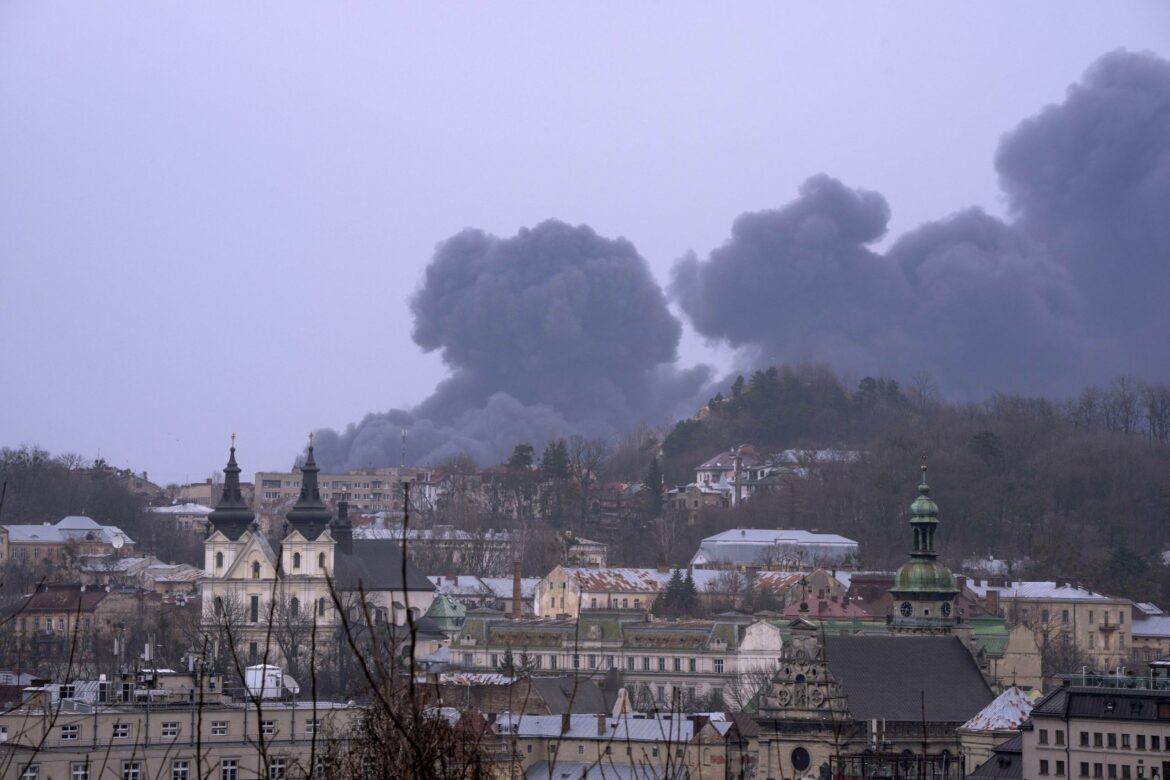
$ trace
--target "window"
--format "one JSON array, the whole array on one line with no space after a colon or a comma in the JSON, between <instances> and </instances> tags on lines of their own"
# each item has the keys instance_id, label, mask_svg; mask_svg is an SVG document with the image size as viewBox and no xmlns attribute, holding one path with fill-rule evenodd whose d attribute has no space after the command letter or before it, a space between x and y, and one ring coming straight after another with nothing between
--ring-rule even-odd
<instances>
[{"instance_id":1,"label":"window","mask_svg":"<svg viewBox=\"0 0 1170 780\"><path fill-rule=\"evenodd\" d=\"M724 659L720 658L715 658L713 664L715 673L720 674L724 672Z\"/></svg>"},{"instance_id":2,"label":"window","mask_svg":"<svg viewBox=\"0 0 1170 780\"><path fill-rule=\"evenodd\" d=\"M299 616L299 610L300 606L299 599L295 596L290 599L289 606L289 610L292 617L295 618Z\"/></svg>"},{"instance_id":3,"label":"window","mask_svg":"<svg viewBox=\"0 0 1170 780\"><path fill-rule=\"evenodd\" d=\"M1124 625L1125 621L1125 615L1124 611L1120 611L1118 621L1119 625Z\"/></svg>"},{"instance_id":4,"label":"window","mask_svg":"<svg viewBox=\"0 0 1170 780\"><path fill-rule=\"evenodd\" d=\"M87 761L82 763L71 763L70 780L88 780L89 776L89 765Z\"/></svg>"},{"instance_id":5,"label":"window","mask_svg":"<svg viewBox=\"0 0 1170 780\"><path fill-rule=\"evenodd\" d=\"M499 666L499 657L497 653L493 653L489 655L490 662L490 666L494 669Z\"/></svg>"},{"instance_id":6,"label":"window","mask_svg":"<svg viewBox=\"0 0 1170 780\"><path fill-rule=\"evenodd\" d=\"M591 609L596 609L598 604L597 598L593 597L590 601L590 605Z\"/></svg>"},{"instance_id":7,"label":"window","mask_svg":"<svg viewBox=\"0 0 1170 780\"><path fill-rule=\"evenodd\" d=\"M215 558L215 569L222 569L224 562L224 557L222 552L217 552Z\"/></svg>"},{"instance_id":8,"label":"window","mask_svg":"<svg viewBox=\"0 0 1170 780\"><path fill-rule=\"evenodd\" d=\"M558 660L556 655L550 655L549 657L550 665L550 669L557 669Z\"/></svg>"},{"instance_id":9,"label":"window","mask_svg":"<svg viewBox=\"0 0 1170 780\"><path fill-rule=\"evenodd\" d=\"M585 750L583 744L578 744L577 747L577 751L578 755L584 755Z\"/></svg>"},{"instance_id":10,"label":"window","mask_svg":"<svg viewBox=\"0 0 1170 780\"><path fill-rule=\"evenodd\" d=\"M641 607L641 602L640 598L634 598L633 602L634 604L634 609L640 609Z\"/></svg>"},{"instance_id":11,"label":"window","mask_svg":"<svg viewBox=\"0 0 1170 780\"><path fill-rule=\"evenodd\" d=\"M655 758L659 756L659 748L655 746L656 747L652 747L651 752L652 757L656 757Z\"/></svg>"},{"instance_id":12,"label":"window","mask_svg":"<svg viewBox=\"0 0 1170 780\"><path fill-rule=\"evenodd\" d=\"M607 668L611 669L615 668L615 658L612 654L607 657Z\"/></svg>"},{"instance_id":13,"label":"window","mask_svg":"<svg viewBox=\"0 0 1170 780\"><path fill-rule=\"evenodd\" d=\"M77 741L80 737L80 726L75 724L73 725L65 725L61 726L61 737L62 741Z\"/></svg>"},{"instance_id":14,"label":"window","mask_svg":"<svg viewBox=\"0 0 1170 780\"><path fill-rule=\"evenodd\" d=\"M1056 760L1056 774L1059 776L1065 776L1065 762L1062 760Z\"/></svg>"},{"instance_id":15,"label":"window","mask_svg":"<svg viewBox=\"0 0 1170 780\"><path fill-rule=\"evenodd\" d=\"M1121 774L1122 780L1130 780L1131 776L1131 769L1130 765L1122 765L1121 768L1122 776Z\"/></svg>"},{"instance_id":16,"label":"window","mask_svg":"<svg viewBox=\"0 0 1170 780\"><path fill-rule=\"evenodd\" d=\"M125 738L129 737L129 724L125 723L114 723L112 727L112 738Z\"/></svg>"},{"instance_id":17,"label":"window","mask_svg":"<svg viewBox=\"0 0 1170 780\"><path fill-rule=\"evenodd\" d=\"M286 776L286 762L284 758L272 758L269 763L268 774L268 780L283 780Z\"/></svg>"},{"instance_id":18,"label":"window","mask_svg":"<svg viewBox=\"0 0 1170 780\"><path fill-rule=\"evenodd\" d=\"M636 659L632 656L626 658L626 664L627 670L631 672L635 670L635 665Z\"/></svg>"},{"instance_id":19,"label":"window","mask_svg":"<svg viewBox=\"0 0 1170 780\"><path fill-rule=\"evenodd\" d=\"M239 780L238 767L238 759L223 759L220 764L220 780Z\"/></svg>"},{"instance_id":20,"label":"window","mask_svg":"<svg viewBox=\"0 0 1170 780\"><path fill-rule=\"evenodd\" d=\"M1054 735L1055 737L1055 744L1062 747L1065 743L1065 732L1062 730L1057 730Z\"/></svg>"},{"instance_id":21,"label":"window","mask_svg":"<svg viewBox=\"0 0 1170 780\"><path fill-rule=\"evenodd\" d=\"M1127 733L1123 733L1121 736L1121 747L1127 749L1131 748L1131 735Z\"/></svg>"},{"instance_id":22,"label":"window","mask_svg":"<svg viewBox=\"0 0 1170 780\"><path fill-rule=\"evenodd\" d=\"M674 671L678 672L682 670L681 667L681 663L682 659L677 657L673 658L673 663L672 667Z\"/></svg>"},{"instance_id":23,"label":"window","mask_svg":"<svg viewBox=\"0 0 1170 780\"><path fill-rule=\"evenodd\" d=\"M292 566L294 570L299 570L301 567L301 555L298 551L292 554Z\"/></svg>"},{"instance_id":24,"label":"window","mask_svg":"<svg viewBox=\"0 0 1170 780\"><path fill-rule=\"evenodd\" d=\"M1049 766L1049 761L1045 759L1041 759L1039 763L1039 775L1050 775Z\"/></svg>"},{"instance_id":25,"label":"window","mask_svg":"<svg viewBox=\"0 0 1170 780\"><path fill-rule=\"evenodd\" d=\"M257 642L249 642L249 662L252 664L257 664L259 655Z\"/></svg>"},{"instance_id":26,"label":"window","mask_svg":"<svg viewBox=\"0 0 1170 780\"><path fill-rule=\"evenodd\" d=\"M261 567L259 561L253 561L251 568L251 573L252 579L260 579Z\"/></svg>"},{"instance_id":27,"label":"window","mask_svg":"<svg viewBox=\"0 0 1170 780\"><path fill-rule=\"evenodd\" d=\"M142 780L142 772L141 763L136 761L128 761L123 763L122 770L122 780Z\"/></svg>"},{"instance_id":28,"label":"window","mask_svg":"<svg viewBox=\"0 0 1170 780\"><path fill-rule=\"evenodd\" d=\"M250 608L250 621L254 623L258 622L259 616L259 597L253 594L250 598L249 610Z\"/></svg>"},{"instance_id":29,"label":"window","mask_svg":"<svg viewBox=\"0 0 1170 780\"><path fill-rule=\"evenodd\" d=\"M592 654L588 655L588 668L595 669L597 668L597 656Z\"/></svg>"},{"instance_id":30,"label":"window","mask_svg":"<svg viewBox=\"0 0 1170 780\"><path fill-rule=\"evenodd\" d=\"M657 701L662 702L666 702L665 695L665 686L661 685L657 685Z\"/></svg>"},{"instance_id":31,"label":"window","mask_svg":"<svg viewBox=\"0 0 1170 780\"><path fill-rule=\"evenodd\" d=\"M1117 748L1117 735L1114 733L1109 733L1107 736L1107 746L1110 748Z\"/></svg>"},{"instance_id":32,"label":"window","mask_svg":"<svg viewBox=\"0 0 1170 780\"><path fill-rule=\"evenodd\" d=\"M1093 778L1099 778L1103 777L1103 765L1100 763L1093 763Z\"/></svg>"},{"instance_id":33,"label":"window","mask_svg":"<svg viewBox=\"0 0 1170 780\"><path fill-rule=\"evenodd\" d=\"M1156 751L1161 749L1160 744L1161 740L1160 735L1150 735L1150 749Z\"/></svg>"},{"instance_id":34,"label":"window","mask_svg":"<svg viewBox=\"0 0 1170 780\"><path fill-rule=\"evenodd\" d=\"M1080 747L1089 747L1089 733L1084 731L1080 732Z\"/></svg>"},{"instance_id":35,"label":"window","mask_svg":"<svg viewBox=\"0 0 1170 780\"><path fill-rule=\"evenodd\" d=\"M1041 622L1045 624L1049 623L1049 610L1043 608L1041 615Z\"/></svg>"},{"instance_id":36,"label":"window","mask_svg":"<svg viewBox=\"0 0 1170 780\"><path fill-rule=\"evenodd\" d=\"M212 721L211 726L211 736L226 736L228 733L228 721Z\"/></svg>"},{"instance_id":37,"label":"window","mask_svg":"<svg viewBox=\"0 0 1170 780\"><path fill-rule=\"evenodd\" d=\"M580 658L578 654L574 654L572 658L572 665L573 669L580 669Z\"/></svg>"},{"instance_id":38,"label":"window","mask_svg":"<svg viewBox=\"0 0 1170 780\"><path fill-rule=\"evenodd\" d=\"M1117 765L1110 763L1108 766L1108 778L1118 778L1117 769Z\"/></svg>"},{"instance_id":39,"label":"window","mask_svg":"<svg viewBox=\"0 0 1170 780\"><path fill-rule=\"evenodd\" d=\"M629 608L628 607L628 598L623 598L621 602L621 605L623 609Z\"/></svg>"},{"instance_id":40,"label":"window","mask_svg":"<svg viewBox=\"0 0 1170 780\"><path fill-rule=\"evenodd\" d=\"M1066 624L1069 623L1069 610L1065 609L1062 612L1062 623Z\"/></svg>"},{"instance_id":41,"label":"window","mask_svg":"<svg viewBox=\"0 0 1170 780\"><path fill-rule=\"evenodd\" d=\"M318 558L318 565L320 569L325 569L326 565L326 557L324 552L320 552Z\"/></svg>"},{"instance_id":42,"label":"window","mask_svg":"<svg viewBox=\"0 0 1170 780\"><path fill-rule=\"evenodd\" d=\"M1090 610L1088 612L1088 622L1091 626L1095 622L1095 618L1094 611Z\"/></svg>"},{"instance_id":43,"label":"window","mask_svg":"<svg viewBox=\"0 0 1170 780\"><path fill-rule=\"evenodd\" d=\"M306 735L314 735L318 733L320 726L320 719L311 719L306 722L306 727L305 731Z\"/></svg>"},{"instance_id":44,"label":"window","mask_svg":"<svg viewBox=\"0 0 1170 780\"><path fill-rule=\"evenodd\" d=\"M275 720L261 720L261 727L260 731L263 736L273 736L275 733Z\"/></svg>"},{"instance_id":45,"label":"window","mask_svg":"<svg viewBox=\"0 0 1170 780\"><path fill-rule=\"evenodd\" d=\"M40 780L39 765L31 764L26 766L20 776L20 780Z\"/></svg>"},{"instance_id":46,"label":"window","mask_svg":"<svg viewBox=\"0 0 1170 780\"><path fill-rule=\"evenodd\" d=\"M650 659L647 655L642 658L642 671L650 671Z\"/></svg>"},{"instance_id":47,"label":"window","mask_svg":"<svg viewBox=\"0 0 1170 780\"><path fill-rule=\"evenodd\" d=\"M1089 777L1089 766L1088 762L1080 762L1080 777Z\"/></svg>"},{"instance_id":48,"label":"window","mask_svg":"<svg viewBox=\"0 0 1170 780\"><path fill-rule=\"evenodd\" d=\"M163 722L161 725L161 737L177 737L179 732L179 722Z\"/></svg>"},{"instance_id":49,"label":"window","mask_svg":"<svg viewBox=\"0 0 1170 780\"><path fill-rule=\"evenodd\" d=\"M1039 729L1038 736L1038 741L1040 745L1045 745L1049 744L1049 734L1047 729Z\"/></svg>"},{"instance_id":50,"label":"window","mask_svg":"<svg viewBox=\"0 0 1170 780\"><path fill-rule=\"evenodd\" d=\"M1098 732L1094 732L1093 737L1093 745L1095 748L1099 748L1103 747L1103 734Z\"/></svg>"},{"instance_id":51,"label":"window","mask_svg":"<svg viewBox=\"0 0 1170 780\"><path fill-rule=\"evenodd\" d=\"M657 667L658 671L666 671L666 661L665 657L657 657Z\"/></svg>"}]
</instances>

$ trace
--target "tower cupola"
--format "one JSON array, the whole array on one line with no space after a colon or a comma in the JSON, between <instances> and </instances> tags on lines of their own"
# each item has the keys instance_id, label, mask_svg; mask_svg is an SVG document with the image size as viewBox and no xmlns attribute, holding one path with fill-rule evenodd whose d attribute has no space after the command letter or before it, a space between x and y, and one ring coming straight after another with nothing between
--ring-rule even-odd
<instances>
[{"instance_id":1,"label":"tower cupola","mask_svg":"<svg viewBox=\"0 0 1170 780\"><path fill-rule=\"evenodd\" d=\"M953 612L953 603L958 591L953 573L938 561L934 544L939 522L937 504L931 499L926 477L925 461L921 468L922 475L918 488L918 495L910 507L910 523L912 534L911 558L897 570L893 587L890 591L894 598L892 622L895 629L923 632L946 632L956 621Z\"/></svg>"},{"instance_id":2,"label":"tower cupola","mask_svg":"<svg viewBox=\"0 0 1170 780\"><path fill-rule=\"evenodd\" d=\"M328 526L332 518L332 511L322 502L318 481L319 470L315 461L312 434L310 436L306 459L300 470L302 474L300 494L295 506L285 515L291 528L300 532L306 539L315 540Z\"/></svg>"},{"instance_id":3,"label":"tower cupola","mask_svg":"<svg viewBox=\"0 0 1170 780\"><path fill-rule=\"evenodd\" d=\"M208 521L212 527L234 541L253 525L255 516L244 501L239 478L241 470L237 464L235 456L235 433L231 437L231 445L228 463L223 471L225 477L220 501L208 516Z\"/></svg>"}]
</instances>

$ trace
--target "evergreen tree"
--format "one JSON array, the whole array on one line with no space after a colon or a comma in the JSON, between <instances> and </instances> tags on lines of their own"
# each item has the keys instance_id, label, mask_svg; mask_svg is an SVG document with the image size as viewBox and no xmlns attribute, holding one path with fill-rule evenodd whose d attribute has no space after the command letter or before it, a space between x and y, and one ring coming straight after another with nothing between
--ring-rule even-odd
<instances>
[{"instance_id":1,"label":"evergreen tree","mask_svg":"<svg viewBox=\"0 0 1170 780\"><path fill-rule=\"evenodd\" d=\"M675 569L664 591L654 603L652 609L653 614L662 617L675 617L679 614L684 588L684 582L680 571Z\"/></svg>"},{"instance_id":2,"label":"evergreen tree","mask_svg":"<svg viewBox=\"0 0 1170 780\"><path fill-rule=\"evenodd\" d=\"M516 444L512 453L507 462L508 468L514 470L526 470L533 465L535 452L531 444L525 443Z\"/></svg>"},{"instance_id":3,"label":"evergreen tree","mask_svg":"<svg viewBox=\"0 0 1170 780\"><path fill-rule=\"evenodd\" d=\"M645 484L648 490L647 508L649 517L658 517L661 513L664 505L665 495L663 480L659 464L658 458L654 458L648 468L645 480Z\"/></svg>"},{"instance_id":4,"label":"evergreen tree","mask_svg":"<svg viewBox=\"0 0 1170 780\"><path fill-rule=\"evenodd\" d=\"M693 577L692 571L688 568L685 578L680 585L679 610L681 614L690 615L694 615L698 613L699 609L699 598L696 586Z\"/></svg>"}]
</instances>

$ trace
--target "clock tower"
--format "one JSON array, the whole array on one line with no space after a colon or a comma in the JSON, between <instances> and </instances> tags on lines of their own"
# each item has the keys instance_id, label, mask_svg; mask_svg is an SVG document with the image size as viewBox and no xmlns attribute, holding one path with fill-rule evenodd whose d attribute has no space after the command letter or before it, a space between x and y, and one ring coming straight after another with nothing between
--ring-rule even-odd
<instances>
[{"instance_id":1,"label":"clock tower","mask_svg":"<svg viewBox=\"0 0 1170 780\"><path fill-rule=\"evenodd\" d=\"M891 592L893 600L892 630L899 633L928 634L949 633L957 621L954 611L954 602L958 592L952 572L938 561L934 546L935 533L939 525L937 504L929 497L929 489L926 479L926 466L924 462L917 497L910 507L913 543L910 560L898 569Z\"/></svg>"}]
</instances>

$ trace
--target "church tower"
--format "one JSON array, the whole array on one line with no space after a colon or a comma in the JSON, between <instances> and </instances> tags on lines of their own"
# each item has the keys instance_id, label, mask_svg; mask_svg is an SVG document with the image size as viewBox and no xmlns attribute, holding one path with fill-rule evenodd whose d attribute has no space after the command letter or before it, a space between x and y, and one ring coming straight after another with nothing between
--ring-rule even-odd
<instances>
[{"instance_id":1,"label":"church tower","mask_svg":"<svg viewBox=\"0 0 1170 780\"><path fill-rule=\"evenodd\" d=\"M929 496L929 487L926 480L926 466L924 462L917 497L910 507L912 536L911 559L898 569L891 592L893 599L892 630L899 633L932 634L949 633L956 622L954 614L954 601L959 592L952 572L938 561L934 545L935 534L939 525L938 507Z\"/></svg>"},{"instance_id":2,"label":"church tower","mask_svg":"<svg viewBox=\"0 0 1170 780\"><path fill-rule=\"evenodd\" d=\"M331 510L322 502L318 481L319 470L315 461L311 434L305 462L300 469L302 474L300 494L295 506L285 515L290 525L289 532L296 531L307 540L315 540L328 527L333 516Z\"/></svg>"}]
</instances>

